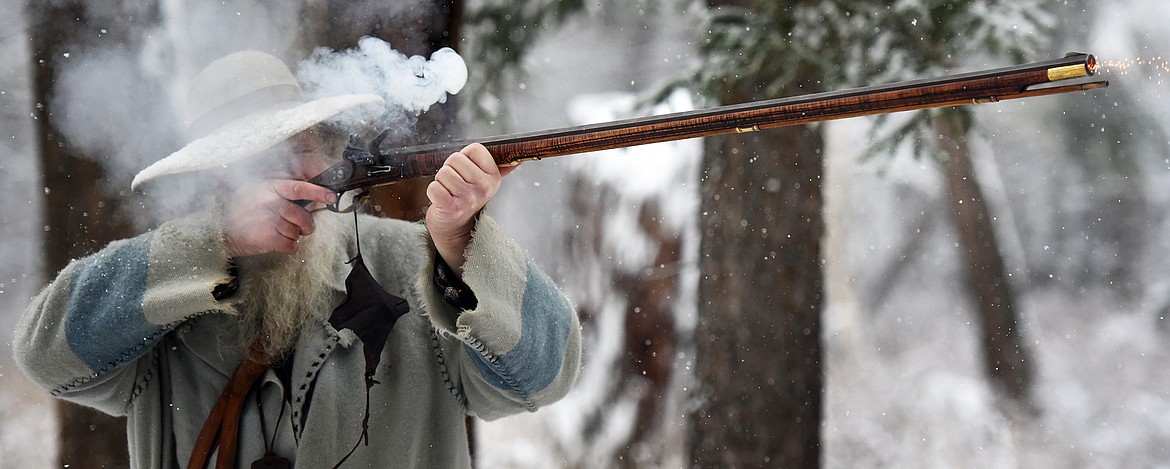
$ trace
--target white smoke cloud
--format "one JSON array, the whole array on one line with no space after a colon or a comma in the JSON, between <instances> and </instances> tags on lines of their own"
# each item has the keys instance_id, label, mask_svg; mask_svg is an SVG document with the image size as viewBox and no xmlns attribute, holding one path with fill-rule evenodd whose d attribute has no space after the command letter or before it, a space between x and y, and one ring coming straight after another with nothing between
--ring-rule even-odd
<instances>
[{"instance_id":1,"label":"white smoke cloud","mask_svg":"<svg viewBox=\"0 0 1170 469\"><path fill-rule=\"evenodd\" d=\"M388 113L407 112L416 116L438 103L445 103L448 95L457 94L466 83L468 74L464 60L451 48L443 48L433 53L429 59L417 55L409 57L391 48L389 44L377 38L367 37L359 41L357 48L338 52L325 48L317 48L310 57L298 65L297 76L310 99L345 94L376 94L382 96L386 104Z\"/></svg>"},{"instance_id":2,"label":"white smoke cloud","mask_svg":"<svg viewBox=\"0 0 1170 469\"><path fill-rule=\"evenodd\" d=\"M119 186L110 189L122 189L127 178L179 143L172 122L172 111L168 100L162 97L158 83L143 74L134 55L123 49L113 48L82 53L69 54L58 59L62 67L49 103L57 124L71 145L81 150L81 154L102 164L111 183Z\"/></svg>"},{"instance_id":3,"label":"white smoke cloud","mask_svg":"<svg viewBox=\"0 0 1170 469\"><path fill-rule=\"evenodd\" d=\"M307 32L302 24L309 8L325 8L297 2L272 4L258 1L195 3L165 0L159 4L160 22L157 28L143 31L139 49L134 47L135 40L99 42L58 58L60 75L49 104L68 144L102 164L107 173L107 189L112 193L128 193L129 181L138 171L184 146L182 123L190 80L208 63L231 52L248 49L261 50L282 58L296 57ZM364 38L355 49L336 51L320 47L301 63L289 63L310 99L339 94L376 94L383 97L387 106L378 114L350 112L331 121L348 132L369 133L390 126L399 135L412 133L416 116L460 90L468 78L464 60L451 49L438 50L429 58L403 55L378 38ZM147 188L146 195L156 213L139 213L141 225L149 226L210 198L207 177L167 180L164 188ZM421 2L404 2L392 8L361 9L360 13L395 11L404 14L424 7Z\"/></svg>"}]
</instances>

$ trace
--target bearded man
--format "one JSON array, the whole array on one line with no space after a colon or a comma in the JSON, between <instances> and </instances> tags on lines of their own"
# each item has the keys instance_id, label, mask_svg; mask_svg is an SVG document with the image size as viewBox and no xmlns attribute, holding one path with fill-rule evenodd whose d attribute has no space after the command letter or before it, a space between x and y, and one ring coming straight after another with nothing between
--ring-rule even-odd
<instances>
[{"instance_id":1,"label":"bearded man","mask_svg":"<svg viewBox=\"0 0 1170 469\"><path fill-rule=\"evenodd\" d=\"M144 235L112 243L94 255L72 262L36 297L22 319L14 346L20 368L53 395L126 418L132 466L146 468L252 465L256 467L466 467L470 465L464 414L493 419L538 408L564 397L577 377L581 350L579 324L570 303L482 210L498 188L503 174L483 145L473 144L450 156L426 191L431 202L424 225L363 215L356 219L319 208L337 202L337 194L305 181L329 165L331 139L323 122L346 111L381 101L373 95L346 95L306 102L294 76L278 58L247 50L216 60L194 79L189 99L191 143L140 172L132 186L162 186L174 178L248 176L225 186L206 181L210 208L167 222Z\"/></svg>"}]
</instances>

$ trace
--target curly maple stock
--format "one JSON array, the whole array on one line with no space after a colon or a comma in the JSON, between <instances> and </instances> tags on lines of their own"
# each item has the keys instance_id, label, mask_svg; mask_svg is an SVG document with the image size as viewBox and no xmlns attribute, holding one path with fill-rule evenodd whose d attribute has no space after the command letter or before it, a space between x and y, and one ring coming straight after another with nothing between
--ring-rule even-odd
<instances>
[{"instance_id":1,"label":"curly maple stock","mask_svg":"<svg viewBox=\"0 0 1170 469\"><path fill-rule=\"evenodd\" d=\"M373 158L365 164L348 159L309 181L339 192L387 184L410 178L433 176L450 154L475 141L486 145L500 166L514 165L524 161L653 143L725 134L749 132L772 128L847 118L940 107L974 104L1103 88L1109 84L1103 80L1091 81L1077 80L1094 75L1097 65L1094 55L1077 53L1053 60L954 75L716 107L692 111L463 141L409 147L364 153Z\"/></svg>"}]
</instances>

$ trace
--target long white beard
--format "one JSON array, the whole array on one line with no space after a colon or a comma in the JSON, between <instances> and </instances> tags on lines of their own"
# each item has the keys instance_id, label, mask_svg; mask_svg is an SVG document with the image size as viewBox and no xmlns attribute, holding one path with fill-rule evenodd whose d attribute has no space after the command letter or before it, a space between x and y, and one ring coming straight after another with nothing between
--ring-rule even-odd
<instances>
[{"instance_id":1,"label":"long white beard","mask_svg":"<svg viewBox=\"0 0 1170 469\"><path fill-rule=\"evenodd\" d=\"M347 216L326 211L314 213L315 233L301 239L295 254L272 253L238 259L243 299L238 337L247 344L259 335L263 337L264 352L271 359L277 359L292 350L305 328L320 324L328 318L333 306L335 271L339 264L347 261L346 242L352 235L352 221Z\"/></svg>"}]
</instances>

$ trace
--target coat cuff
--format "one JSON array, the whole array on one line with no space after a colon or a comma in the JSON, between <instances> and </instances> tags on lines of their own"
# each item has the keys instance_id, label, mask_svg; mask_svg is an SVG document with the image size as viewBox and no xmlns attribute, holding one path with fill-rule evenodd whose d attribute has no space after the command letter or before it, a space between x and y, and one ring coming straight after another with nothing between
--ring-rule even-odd
<instances>
[{"instance_id":1,"label":"coat cuff","mask_svg":"<svg viewBox=\"0 0 1170 469\"><path fill-rule=\"evenodd\" d=\"M489 336L500 339L497 344L507 351L520 340L519 312L523 299L527 276L527 261L520 248L508 237L490 216L480 215L465 253L462 278L455 277L473 293L475 301L471 308L454 305L445 298L443 289L437 286L443 281L437 278L436 266L441 260L431 238L426 233L427 259L423 264L419 287L427 312L436 328L445 335L454 336L465 342L469 340L474 329L481 336L484 328L491 330Z\"/></svg>"},{"instance_id":2,"label":"coat cuff","mask_svg":"<svg viewBox=\"0 0 1170 469\"><path fill-rule=\"evenodd\" d=\"M233 271L233 265L228 256L222 233L222 222L215 212L202 212L195 215L162 224L151 239L146 293L143 299L143 313L150 322L161 324L183 319L198 313L215 310L237 313L235 291L238 287L238 280Z\"/></svg>"}]
</instances>

